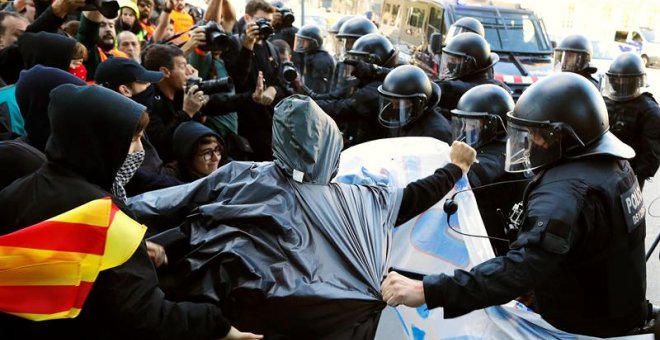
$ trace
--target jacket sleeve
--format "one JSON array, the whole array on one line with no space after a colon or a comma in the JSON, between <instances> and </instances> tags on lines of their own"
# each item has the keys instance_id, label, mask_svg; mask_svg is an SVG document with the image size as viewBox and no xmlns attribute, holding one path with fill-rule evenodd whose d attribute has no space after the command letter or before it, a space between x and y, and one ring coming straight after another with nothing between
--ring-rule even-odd
<instances>
[{"instance_id":1,"label":"jacket sleeve","mask_svg":"<svg viewBox=\"0 0 660 340\"><path fill-rule=\"evenodd\" d=\"M470 168L468 175L469 182L472 188L492 183L498 178L502 177L505 173L504 168L504 160L505 162L504 154L495 154L488 152L484 152L482 153L478 153L477 157L478 163L475 162Z\"/></svg>"},{"instance_id":2,"label":"jacket sleeve","mask_svg":"<svg viewBox=\"0 0 660 340\"><path fill-rule=\"evenodd\" d=\"M56 16L53 12L51 7L49 6L32 23L26 28L26 32L33 32L35 33L43 31L46 32L56 33L65 20L65 18L61 18Z\"/></svg>"},{"instance_id":3,"label":"jacket sleeve","mask_svg":"<svg viewBox=\"0 0 660 340\"><path fill-rule=\"evenodd\" d=\"M242 46L241 42L240 35L234 35L230 41L231 45L228 51L223 54L222 58L225 63L226 68L229 74L232 78L235 84L237 91L248 91L249 82L246 80L249 76L249 71L252 66L252 51Z\"/></svg>"},{"instance_id":4,"label":"jacket sleeve","mask_svg":"<svg viewBox=\"0 0 660 340\"><path fill-rule=\"evenodd\" d=\"M434 174L409 184L404 189L403 196L398 216L395 225L400 225L434 205L448 193L462 176L462 170L457 165L450 163L441 168L437 169Z\"/></svg>"},{"instance_id":5,"label":"jacket sleeve","mask_svg":"<svg viewBox=\"0 0 660 340\"><path fill-rule=\"evenodd\" d=\"M529 217L525 231L520 233L516 241L511 245L512 249L504 256L494 258L476 266L471 271L455 270L453 277L445 274L425 276L423 281L425 300L429 309L444 306L444 317L451 318L463 315L474 310L505 303L532 290L551 275L560 264L564 257L576 243L578 236L575 229L569 225L559 221L548 218L539 218Z\"/></svg>"},{"instance_id":6,"label":"jacket sleeve","mask_svg":"<svg viewBox=\"0 0 660 340\"><path fill-rule=\"evenodd\" d=\"M88 72L87 80L93 80L96 68L100 62L100 56L96 44L98 40L98 35L100 24L86 18L85 15L81 14L80 19L80 24L77 36L77 40L87 48L88 52L88 58L84 63L85 66Z\"/></svg>"},{"instance_id":7,"label":"jacket sleeve","mask_svg":"<svg viewBox=\"0 0 660 340\"><path fill-rule=\"evenodd\" d=\"M88 304L91 309L96 309L94 313L105 317L108 324L126 328L135 338L156 339L199 339L222 338L227 334L230 328L230 324L222 315L220 308L212 304L207 303L175 302L167 300L159 287L156 272L147 254L145 243L143 242L128 261L120 266L101 272L92 290L93 300Z\"/></svg>"},{"instance_id":8,"label":"jacket sleeve","mask_svg":"<svg viewBox=\"0 0 660 340\"><path fill-rule=\"evenodd\" d=\"M644 180L654 176L660 165L660 108L654 100L649 99L641 115L642 119L638 124L642 127L641 136L642 142L644 147L640 148L639 152L636 156L636 167L635 172L640 180Z\"/></svg>"}]
</instances>

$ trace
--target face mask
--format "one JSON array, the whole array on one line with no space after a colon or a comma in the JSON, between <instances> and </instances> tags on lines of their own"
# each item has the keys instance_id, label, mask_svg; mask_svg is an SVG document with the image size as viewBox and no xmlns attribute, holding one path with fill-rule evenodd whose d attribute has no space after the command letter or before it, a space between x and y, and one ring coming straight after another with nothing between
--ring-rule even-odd
<instances>
[{"instance_id":1,"label":"face mask","mask_svg":"<svg viewBox=\"0 0 660 340\"><path fill-rule=\"evenodd\" d=\"M112 186L111 193L116 197L124 201L127 199L126 194L124 187L130 180L133 176L144 160L145 154L144 150L129 154L118 171L116 175L115 180Z\"/></svg>"},{"instance_id":2,"label":"face mask","mask_svg":"<svg viewBox=\"0 0 660 340\"><path fill-rule=\"evenodd\" d=\"M146 108L146 112L151 112L153 105L155 90L154 85L150 85L148 88L143 91L139 93L132 96L131 99L140 104L144 105Z\"/></svg>"}]
</instances>

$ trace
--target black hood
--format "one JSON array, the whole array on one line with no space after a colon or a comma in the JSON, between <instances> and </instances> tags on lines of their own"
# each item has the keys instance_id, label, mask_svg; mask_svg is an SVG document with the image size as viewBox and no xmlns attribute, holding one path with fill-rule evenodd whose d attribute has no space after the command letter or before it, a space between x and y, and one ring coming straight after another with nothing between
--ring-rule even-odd
<instances>
[{"instance_id":1,"label":"black hood","mask_svg":"<svg viewBox=\"0 0 660 340\"><path fill-rule=\"evenodd\" d=\"M16 100L24 120L28 143L42 152L45 150L46 143L51 134L50 123L48 117L48 105L50 101L49 95L53 89L63 84L86 85L83 81L69 73L55 68L38 65L28 70L21 71L19 79L16 85Z\"/></svg>"},{"instance_id":2,"label":"black hood","mask_svg":"<svg viewBox=\"0 0 660 340\"><path fill-rule=\"evenodd\" d=\"M0 141L0 159L2 159L5 166L0 167L0 191L16 180L32 173L42 166L46 161L45 156L38 150L23 142L14 140L8 141Z\"/></svg>"},{"instance_id":3,"label":"black hood","mask_svg":"<svg viewBox=\"0 0 660 340\"><path fill-rule=\"evenodd\" d=\"M176 160L180 162L181 165L187 164L197 141L201 138L207 136L213 136L217 138L219 143L224 144L222 137L221 137L211 129L200 123L195 121L189 121L180 124L173 133L173 150Z\"/></svg>"},{"instance_id":4,"label":"black hood","mask_svg":"<svg viewBox=\"0 0 660 340\"><path fill-rule=\"evenodd\" d=\"M80 174L90 182L109 191L119 169L127 156L132 138L137 127L141 114L145 111L145 107L111 90L98 86L77 86L66 84L58 87L51 92L49 109L48 110L52 132L51 136L46 146L46 155L49 162L64 166Z\"/></svg>"},{"instance_id":5,"label":"black hood","mask_svg":"<svg viewBox=\"0 0 660 340\"><path fill-rule=\"evenodd\" d=\"M18 40L18 46L24 62L25 68L28 69L38 64L57 68L62 70L67 71L73 56L76 40L63 35L45 32L34 33L28 32L24 32Z\"/></svg>"}]
</instances>

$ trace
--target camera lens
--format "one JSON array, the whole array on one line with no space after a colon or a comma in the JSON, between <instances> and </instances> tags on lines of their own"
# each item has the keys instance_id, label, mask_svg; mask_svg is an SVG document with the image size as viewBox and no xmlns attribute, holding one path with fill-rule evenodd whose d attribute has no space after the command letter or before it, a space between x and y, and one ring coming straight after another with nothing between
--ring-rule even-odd
<instances>
[{"instance_id":1,"label":"camera lens","mask_svg":"<svg viewBox=\"0 0 660 340\"><path fill-rule=\"evenodd\" d=\"M201 81L198 88L206 94L225 93L230 92L234 90L234 85L231 77L220 78L211 80Z\"/></svg>"}]
</instances>

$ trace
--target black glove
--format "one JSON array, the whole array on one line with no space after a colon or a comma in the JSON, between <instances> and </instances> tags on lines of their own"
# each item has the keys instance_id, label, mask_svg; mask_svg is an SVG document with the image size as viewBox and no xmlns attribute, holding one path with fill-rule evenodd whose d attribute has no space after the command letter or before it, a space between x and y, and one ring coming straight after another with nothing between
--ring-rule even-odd
<instances>
[{"instance_id":1,"label":"black glove","mask_svg":"<svg viewBox=\"0 0 660 340\"><path fill-rule=\"evenodd\" d=\"M351 74L359 79L364 81L369 80L375 78L377 74L377 70L378 66L374 64L367 63L363 61L359 60L349 60L347 59L343 61L345 64L353 66L355 68Z\"/></svg>"}]
</instances>

